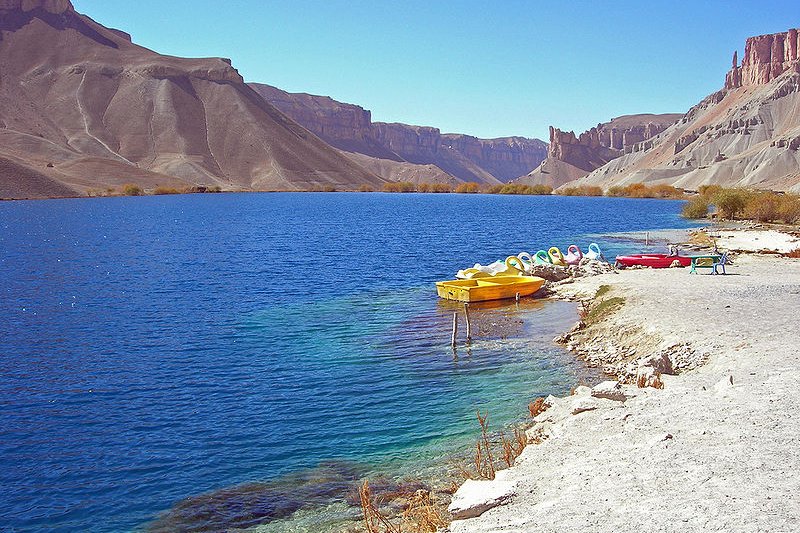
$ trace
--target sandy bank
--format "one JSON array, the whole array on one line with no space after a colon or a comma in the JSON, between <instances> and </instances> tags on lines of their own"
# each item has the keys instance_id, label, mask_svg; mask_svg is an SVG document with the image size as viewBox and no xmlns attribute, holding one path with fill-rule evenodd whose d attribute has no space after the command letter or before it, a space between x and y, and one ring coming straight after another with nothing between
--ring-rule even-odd
<instances>
[{"instance_id":1,"label":"sandy bank","mask_svg":"<svg viewBox=\"0 0 800 533\"><path fill-rule=\"evenodd\" d=\"M503 496L503 503L474 518L452 522L452 533L503 531L800 531L800 475L795 471L800 455L799 395L800 361L798 334L800 303L800 260L766 256L738 256L729 276L690 275L688 269L632 270L581 279L560 288L561 295L592 297L601 284L613 285L611 294L626 298L621 308L598 326L607 332L582 347L597 356L597 363L622 368L630 361L659 351L685 366L679 376L664 375L664 389L624 387L629 397L625 402L593 397L586 387L575 396L553 401L553 407L538 417L534 430L549 437L540 444L528 446L514 467L502 473L499 480L460 488L456 501L470 491Z\"/></svg>"}]
</instances>

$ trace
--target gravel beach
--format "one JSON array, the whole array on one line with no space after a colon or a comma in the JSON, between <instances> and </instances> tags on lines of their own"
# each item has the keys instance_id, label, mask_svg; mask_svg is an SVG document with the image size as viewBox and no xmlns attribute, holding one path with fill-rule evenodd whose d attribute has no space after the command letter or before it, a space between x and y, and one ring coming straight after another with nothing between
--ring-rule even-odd
<instances>
[{"instance_id":1,"label":"gravel beach","mask_svg":"<svg viewBox=\"0 0 800 533\"><path fill-rule=\"evenodd\" d=\"M624 298L624 305L585 332L578 331L567 344L622 373L627 366L629 384L578 388L573 396L547 400L551 407L538 417L529 434L545 437L541 444L529 445L512 468L500 473L495 481L467 481L455 495L451 509L458 518L449 528L454 533L504 531L615 531L800 531L800 427L798 423L800 371L800 260L774 256L741 254L725 275L689 274L689 269L631 270L578 279L555 289L561 297L592 298L600 285L611 285L609 296ZM737 234L736 249L763 249L766 235L750 231ZM636 387L636 373L654 367L663 388Z\"/></svg>"}]
</instances>

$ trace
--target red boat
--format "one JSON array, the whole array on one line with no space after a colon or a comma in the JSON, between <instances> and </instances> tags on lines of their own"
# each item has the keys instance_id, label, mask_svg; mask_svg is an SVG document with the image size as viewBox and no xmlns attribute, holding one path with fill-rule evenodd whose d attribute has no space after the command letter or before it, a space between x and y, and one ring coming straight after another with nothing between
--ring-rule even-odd
<instances>
[{"instance_id":1,"label":"red boat","mask_svg":"<svg viewBox=\"0 0 800 533\"><path fill-rule=\"evenodd\" d=\"M681 267L685 267L691 265L691 258L686 256L661 254L634 254L626 256L617 256L615 261L619 264L628 267L638 265L654 268L669 268L675 261L679 262Z\"/></svg>"}]
</instances>

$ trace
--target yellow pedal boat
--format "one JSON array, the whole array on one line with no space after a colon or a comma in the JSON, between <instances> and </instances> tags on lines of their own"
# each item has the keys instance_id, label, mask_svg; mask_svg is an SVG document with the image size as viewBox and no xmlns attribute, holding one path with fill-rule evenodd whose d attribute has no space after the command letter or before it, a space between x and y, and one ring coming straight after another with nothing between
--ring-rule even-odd
<instances>
[{"instance_id":1,"label":"yellow pedal boat","mask_svg":"<svg viewBox=\"0 0 800 533\"><path fill-rule=\"evenodd\" d=\"M539 277L527 276L494 276L471 279L464 279L436 282L438 296L445 299L467 302L473 302L513 298L518 294L522 297L532 295L541 288L545 280Z\"/></svg>"}]
</instances>

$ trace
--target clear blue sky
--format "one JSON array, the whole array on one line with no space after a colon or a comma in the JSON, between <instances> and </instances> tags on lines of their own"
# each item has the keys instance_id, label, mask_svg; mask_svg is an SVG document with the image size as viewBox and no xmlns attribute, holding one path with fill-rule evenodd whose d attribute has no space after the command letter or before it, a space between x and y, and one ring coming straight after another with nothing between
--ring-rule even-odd
<instances>
[{"instance_id":1,"label":"clear blue sky","mask_svg":"<svg viewBox=\"0 0 800 533\"><path fill-rule=\"evenodd\" d=\"M734 49L742 53L745 37L800 27L800 9L796 1L587 1L565 0L535 1L466 1L254 0L73 0L76 9L101 23L131 33L135 42L164 54L192 57L228 56L246 80L271 84L288 91L326 95L372 110L374 121L393 121L438 127L446 132L466 133L482 137L517 135L547 139L549 125L580 131L621 114L682 112L722 86Z\"/></svg>"}]
</instances>

